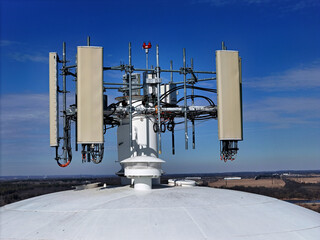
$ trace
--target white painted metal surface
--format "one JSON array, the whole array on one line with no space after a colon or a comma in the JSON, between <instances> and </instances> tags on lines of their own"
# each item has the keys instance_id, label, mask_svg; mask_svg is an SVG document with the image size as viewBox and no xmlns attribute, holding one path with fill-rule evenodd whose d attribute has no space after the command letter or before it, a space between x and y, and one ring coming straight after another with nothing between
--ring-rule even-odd
<instances>
[{"instance_id":1,"label":"white painted metal surface","mask_svg":"<svg viewBox=\"0 0 320 240\"><path fill-rule=\"evenodd\" d=\"M216 63L217 91L218 115L218 130L219 140L243 140L242 125L242 114L241 83L241 72L240 65L241 67L238 51L217 50L216 53Z\"/></svg>"},{"instance_id":2,"label":"white painted metal surface","mask_svg":"<svg viewBox=\"0 0 320 240\"><path fill-rule=\"evenodd\" d=\"M163 173L161 165L166 161L164 161L158 158L149 156L135 156L137 157L133 157L123 160L120 162L124 169L124 175L129 178L133 179L134 188L137 190L151 190L152 186L152 179L157 178L159 178Z\"/></svg>"},{"instance_id":3,"label":"white painted metal surface","mask_svg":"<svg viewBox=\"0 0 320 240\"><path fill-rule=\"evenodd\" d=\"M129 118L124 119L120 125L117 130L118 154L118 161L121 161L130 157L141 156L151 156L156 157L158 156L157 151L157 141L156 134L153 129L153 125L156 120L153 116L146 116L140 115L133 117L132 124L132 132L133 146L130 150L129 141L128 142L129 136ZM140 100L138 103L141 104Z\"/></svg>"},{"instance_id":4,"label":"white painted metal surface","mask_svg":"<svg viewBox=\"0 0 320 240\"><path fill-rule=\"evenodd\" d=\"M320 214L304 208L272 198L236 191L199 187L184 188L180 187L164 187L145 192L135 191L128 187L114 187L116 188L88 189L80 191L69 191L50 194L22 201L2 207L0 211L0 239L98 239L172 239L176 240L201 239L252 239L256 240L269 239L276 240L319 239L320 233Z\"/></svg>"},{"instance_id":5,"label":"white painted metal surface","mask_svg":"<svg viewBox=\"0 0 320 240\"><path fill-rule=\"evenodd\" d=\"M50 146L53 147L58 146L58 131L59 133L58 115L57 111L58 107L58 98L57 94L58 74L57 60L58 57L56 52L50 52L49 55L49 105L50 127Z\"/></svg>"},{"instance_id":6,"label":"white painted metal surface","mask_svg":"<svg viewBox=\"0 0 320 240\"><path fill-rule=\"evenodd\" d=\"M156 121L154 116L150 115L135 115L132 120L132 135L133 145L134 146L130 147L129 134L129 117L122 120L122 121L117 129L118 157L118 160L125 172L124 173L126 177L132 178L139 177L138 174L141 173L141 179L137 179L135 186L135 189L140 189L142 190L151 189L152 182L151 178L155 178L154 176L160 177L162 172L160 165L160 169L140 167L144 164L147 164L147 162L143 163L141 159L150 159L152 158L157 159L157 136L153 129L153 125ZM141 162L134 168L132 168L132 164L130 162L130 158L134 158ZM137 107L142 104L138 99L133 105ZM123 178L121 183L125 184L127 181ZM148 179L144 178L148 175ZM125 161L123 160L128 159Z\"/></svg>"},{"instance_id":7,"label":"white painted metal surface","mask_svg":"<svg viewBox=\"0 0 320 240\"><path fill-rule=\"evenodd\" d=\"M185 179L181 180L177 180L175 183L176 186L187 187L192 187L196 185L195 181L193 180L188 180Z\"/></svg>"},{"instance_id":8,"label":"white painted metal surface","mask_svg":"<svg viewBox=\"0 0 320 240\"><path fill-rule=\"evenodd\" d=\"M103 124L103 47L97 47L79 46L77 49L77 116L78 128L77 126L78 137L77 142L83 144L100 143L104 143L103 129L104 125Z\"/></svg>"}]
</instances>

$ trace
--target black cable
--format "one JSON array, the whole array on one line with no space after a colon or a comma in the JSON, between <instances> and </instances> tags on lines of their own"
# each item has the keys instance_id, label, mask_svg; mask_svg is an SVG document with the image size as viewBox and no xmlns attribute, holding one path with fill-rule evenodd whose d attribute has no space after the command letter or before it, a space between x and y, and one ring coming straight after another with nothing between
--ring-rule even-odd
<instances>
[{"instance_id":1,"label":"black cable","mask_svg":"<svg viewBox=\"0 0 320 240\"><path fill-rule=\"evenodd\" d=\"M160 96L160 100L162 100L167 96L175 91L179 90L185 87L183 86L185 85L180 85L178 86L177 86L167 91L163 94ZM186 88L196 89L204 91L212 92L213 93L217 93L217 90L215 89L200 87L190 85L186 85Z\"/></svg>"},{"instance_id":2,"label":"black cable","mask_svg":"<svg viewBox=\"0 0 320 240\"><path fill-rule=\"evenodd\" d=\"M201 95L188 95L187 94L186 99L198 98L202 98L208 101L211 106L215 106L214 102L212 101L213 100L205 96ZM183 96L182 98L180 98L177 102L177 103L185 99L184 98Z\"/></svg>"}]
</instances>

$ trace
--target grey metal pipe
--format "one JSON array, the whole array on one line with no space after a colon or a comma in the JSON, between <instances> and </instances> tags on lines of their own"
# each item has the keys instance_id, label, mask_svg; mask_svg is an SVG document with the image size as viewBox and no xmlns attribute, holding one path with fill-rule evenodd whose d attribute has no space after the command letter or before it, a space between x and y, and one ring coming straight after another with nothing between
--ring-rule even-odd
<instances>
[{"instance_id":1,"label":"grey metal pipe","mask_svg":"<svg viewBox=\"0 0 320 240\"><path fill-rule=\"evenodd\" d=\"M181 73L181 70L175 70L165 69L161 69L159 73L164 72ZM123 71L123 68L119 67L103 67L103 70L118 70ZM206 74L216 74L216 72L212 71L193 71L193 73ZM156 70L152 69L152 66L151 69L147 69L135 68L134 71L138 71L143 72L147 71L152 72L156 72Z\"/></svg>"},{"instance_id":2,"label":"grey metal pipe","mask_svg":"<svg viewBox=\"0 0 320 240\"><path fill-rule=\"evenodd\" d=\"M125 91L125 90L129 90L131 88L127 88L113 87L104 87L104 89L114 89L118 90L121 89ZM135 87L137 88L132 88L132 90L142 89L142 87Z\"/></svg>"},{"instance_id":3,"label":"grey metal pipe","mask_svg":"<svg viewBox=\"0 0 320 240\"><path fill-rule=\"evenodd\" d=\"M187 96L186 79L186 51L184 47L183 49L183 65L184 71L183 69L184 79L184 116L185 134L185 148L187 151L188 147L188 130L187 113L187 101L186 94Z\"/></svg>"},{"instance_id":4,"label":"grey metal pipe","mask_svg":"<svg viewBox=\"0 0 320 240\"><path fill-rule=\"evenodd\" d=\"M210 113L211 112L215 112L217 108L217 106L189 106L189 109L187 109L191 112L206 112ZM156 110L156 108L154 107L146 107L142 105L138 106L133 108L135 112L140 113L150 113L154 114ZM175 107L162 107L162 112L167 112L184 113L184 106L179 106ZM126 113L127 111L127 107L117 106L116 111L116 113Z\"/></svg>"},{"instance_id":5,"label":"grey metal pipe","mask_svg":"<svg viewBox=\"0 0 320 240\"><path fill-rule=\"evenodd\" d=\"M66 123L67 119L66 118L66 76L65 72L66 62L66 42L63 42L63 80L63 141L64 139L63 146L63 157L66 163L67 159L67 140Z\"/></svg>"},{"instance_id":6,"label":"grey metal pipe","mask_svg":"<svg viewBox=\"0 0 320 240\"><path fill-rule=\"evenodd\" d=\"M216 74L216 72L212 71L193 71L193 73L207 74Z\"/></svg>"},{"instance_id":7,"label":"grey metal pipe","mask_svg":"<svg viewBox=\"0 0 320 240\"><path fill-rule=\"evenodd\" d=\"M161 93L160 88L160 75L159 58L159 47L157 43L156 48L156 62L157 66L156 69L157 73L156 73L158 81L157 86L157 97L158 115L158 124L159 130L157 134L158 138L158 142L157 146L158 154L161 154L162 150L161 143L161 133L160 129L161 121L161 116L160 111L161 113L160 96Z\"/></svg>"},{"instance_id":8,"label":"grey metal pipe","mask_svg":"<svg viewBox=\"0 0 320 240\"><path fill-rule=\"evenodd\" d=\"M133 146L132 137L132 84L131 67L132 62L131 55L131 42L129 42L129 133L130 151Z\"/></svg>"},{"instance_id":9,"label":"grey metal pipe","mask_svg":"<svg viewBox=\"0 0 320 240\"><path fill-rule=\"evenodd\" d=\"M90 36L87 36L87 46L90 46Z\"/></svg>"},{"instance_id":10,"label":"grey metal pipe","mask_svg":"<svg viewBox=\"0 0 320 240\"><path fill-rule=\"evenodd\" d=\"M171 72L175 73L173 72L179 73L182 71L178 70L170 70L172 69L168 70L162 69L161 72Z\"/></svg>"},{"instance_id":11,"label":"grey metal pipe","mask_svg":"<svg viewBox=\"0 0 320 240\"><path fill-rule=\"evenodd\" d=\"M146 51L146 69L148 69L148 51Z\"/></svg>"},{"instance_id":12,"label":"grey metal pipe","mask_svg":"<svg viewBox=\"0 0 320 240\"><path fill-rule=\"evenodd\" d=\"M192 120L192 148L195 149L195 127L194 120ZM194 88L192 88L192 102L192 106L194 106ZM193 70L194 65L193 64L193 58L191 58L191 69ZM194 86L194 83L192 83L192 87Z\"/></svg>"},{"instance_id":13,"label":"grey metal pipe","mask_svg":"<svg viewBox=\"0 0 320 240\"><path fill-rule=\"evenodd\" d=\"M106 70L118 70L123 71L124 69L120 67L103 67L104 72Z\"/></svg>"},{"instance_id":14,"label":"grey metal pipe","mask_svg":"<svg viewBox=\"0 0 320 240\"><path fill-rule=\"evenodd\" d=\"M71 65L69 66L64 67L67 69L72 68L74 68L78 66L76 65Z\"/></svg>"},{"instance_id":15,"label":"grey metal pipe","mask_svg":"<svg viewBox=\"0 0 320 240\"><path fill-rule=\"evenodd\" d=\"M107 85L121 85L119 86L127 85L127 86L130 84L120 83L109 83L105 82L102 84ZM143 84L132 84L132 86L143 86Z\"/></svg>"},{"instance_id":16,"label":"grey metal pipe","mask_svg":"<svg viewBox=\"0 0 320 240\"><path fill-rule=\"evenodd\" d=\"M199 79L196 81L200 82L203 81L216 80L216 78L209 78L207 79ZM173 84L183 84L184 82L185 81L181 81L177 82L173 82Z\"/></svg>"},{"instance_id":17,"label":"grey metal pipe","mask_svg":"<svg viewBox=\"0 0 320 240\"><path fill-rule=\"evenodd\" d=\"M198 81L203 81L216 80L216 77L212 78L207 78L199 79L196 81L200 82Z\"/></svg>"},{"instance_id":18,"label":"grey metal pipe","mask_svg":"<svg viewBox=\"0 0 320 240\"><path fill-rule=\"evenodd\" d=\"M174 83L173 82L173 72L171 72L170 75L170 84ZM170 70L174 69L173 68L173 62L171 59L170 64Z\"/></svg>"},{"instance_id":19,"label":"grey metal pipe","mask_svg":"<svg viewBox=\"0 0 320 240\"><path fill-rule=\"evenodd\" d=\"M192 105L193 107L194 103L194 96L193 98L194 94L194 88L192 88ZM191 68L193 71L193 58L191 58ZM194 83L192 83L192 87L194 86Z\"/></svg>"},{"instance_id":20,"label":"grey metal pipe","mask_svg":"<svg viewBox=\"0 0 320 240\"><path fill-rule=\"evenodd\" d=\"M226 46L225 45L224 41L222 41L221 46L222 44L221 48L222 46L222 50L227 50Z\"/></svg>"}]
</instances>

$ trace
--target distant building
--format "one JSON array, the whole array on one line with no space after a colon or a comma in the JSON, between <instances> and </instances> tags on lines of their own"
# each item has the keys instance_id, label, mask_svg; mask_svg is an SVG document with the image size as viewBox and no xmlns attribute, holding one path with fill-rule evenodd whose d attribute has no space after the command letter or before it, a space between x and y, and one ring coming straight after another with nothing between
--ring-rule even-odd
<instances>
[{"instance_id":1,"label":"distant building","mask_svg":"<svg viewBox=\"0 0 320 240\"><path fill-rule=\"evenodd\" d=\"M241 177L225 177L224 180L241 180Z\"/></svg>"}]
</instances>

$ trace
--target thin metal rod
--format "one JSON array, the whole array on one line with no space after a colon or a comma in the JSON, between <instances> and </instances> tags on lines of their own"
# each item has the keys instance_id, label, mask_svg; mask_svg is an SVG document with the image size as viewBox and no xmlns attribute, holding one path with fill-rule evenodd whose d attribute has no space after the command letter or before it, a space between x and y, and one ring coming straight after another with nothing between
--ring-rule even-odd
<instances>
[{"instance_id":1,"label":"thin metal rod","mask_svg":"<svg viewBox=\"0 0 320 240\"><path fill-rule=\"evenodd\" d=\"M129 42L129 133L130 151L131 151L133 146L132 137L132 84L131 67L132 62L131 55L131 42Z\"/></svg>"},{"instance_id":2,"label":"thin metal rod","mask_svg":"<svg viewBox=\"0 0 320 240\"><path fill-rule=\"evenodd\" d=\"M78 145L77 141L78 137L78 133L77 128L78 128L77 119L75 122L75 151L78 151ZM77 90L75 90L76 91L75 96L75 104L77 108ZM76 89L77 89L77 85L76 87ZM75 83L77 84L77 82Z\"/></svg>"},{"instance_id":3,"label":"thin metal rod","mask_svg":"<svg viewBox=\"0 0 320 240\"><path fill-rule=\"evenodd\" d=\"M173 83L173 72L171 72L170 75L170 83ZM173 62L171 59L170 64L170 70L174 69L173 68Z\"/></svg>"},{"instance_id":4,"label":"thin metal rod","mask_svg":"<svg viewBox=\"0 0 320 240\"><path fill-rule=\"evenodd\" d=\"M161 154L162 150L161 141L161 130L160 132L161 126L160 128L161 122L161 116L160 111L161 113L160 100L160 93L161 95L160 86L160 75L159 58L159 47L157 43L156 48L156 65L157 63L156 71L157 71L156 73L158 81L157 86L157 97L158 115L158 130L159 128L158 135L158 145L157 143L158 150L158 154Z\"/></svg>"},{"instance_id":5,"label":"thin metal rod","mask_svg":"<svg viewBox=\"0 0 320 240\"><path fill-rule=\"evenodd\" d=\"M186 51L184 47L183 49L183 65L184 71L183 69L184 79L184 116L185 134L185 148L187 151L188 147L188 131L187 114L187 101L186 94L187 96L186 79Z\"/></svg>"},{"instance_id":6,"label":"thin metal rod","mask_svg":"<svg viewBox=\"0 0 320 240\"><path fill-rule=\"evenodd\" d=\"M128 88L114 87L104 87L104 89L116 89L118 90L121 89L125 91L130 89ZM136 88L132 88L132 90L142 89L142 87L134 87Z\"/></svg>"},{"instance_id":7,"label":"thin metal rod","mask_svg":"<svg viewBox=\"0 0 320 240\"><path fill-rule=\"evenodd\" d=\"M87 36L87 46L90 46L90 36Z\"/></svg>"},{"instance_id":8,"label":"thin metal rod","mask_svg":"<svg viewBox=\"0 0 320 240\"><path fill-rule=\"evenodd\" d=\"M148 69L148 51L146 51L146 69Z\"/></svg>"},{"instance_id":9,"label":"thin metal rod","mask_svg":"<svg viewBox=\"0 0 320 240\"><path fill-rule=\"evenodd\" d=\"M210 78L206 79L198 79L198 81L196 82L207 81L212 80L216 80L216 78ZM185 81L181 81L177 82L173 82L172 84L183 84L184 82Z\"/></svg>"},{"instance_id":10,"label":"thin metal rod","mask_svg":"<svg viewBox=\"0 0 320 240\"><path fill-rule=\"evenodd\" d=\"M192 148L195 149L195 127L194 120L192 120ZM192 106L194 106L194 88L192 88L192 102ZM193 64L193 58L191 58L191 69L193 70L194 65ZM194 83L192 83L192 87L194 86Z\"/></svg>"},{"instance_id":11,"label":"thin metal rod","mask_svg":"<svg viewBox=\"0 0 320 240\"><path fill-rule=\"evenodd\" d=\"M194 88L192 88L192 96L191 100L192 98L192 107L194 104ZM193 58L191 58L191 68L193 71ZM192 83L192 87L194 86L194 83Z\"/></svg>"},{"instance_id":12,"label":"thin metal rod","mask_svg":"<svg viewBox=\"0 0 320 240\"><path fill-rule=\"evenodd\" d=\"M169 70L161 69L161 72L170 72L181 73L181 71L179 70L170 70L172 69Z\"/></svg>"},{"instance_id":13,"label":"thin metal rod","mask_svg":"<svg viewBox=\"0 0 320 240\"><path fill-rule=\"evenodd\" d=\"M212 78L207 78L199 79L196 81L200 82L198 81L203 81L216 80L216 77Z\"/></svg>"},{"instance_id":14,"label":"thin metal rod","mask_svg":"<svg viewBox=\"0 0 320 240\"><path fill-rule=\"evenodd\" d=\"M118 70L123 71L124 69L120 67L103 67L103 70ZM181 70L174 70L166 69L162 69L161 68L160 73L163 72L167 72L180 73L181 75ZM193 71L193 73L206 74L216 74L216 72L212 71ZM152 71L154 72L157 70L152 69L152 66L151 69L144 69L138 68L134 68L134 71L138 71L143 72L147 71L152 72Z\"/></svg>"},{"instance_id":15,"label":"thin metal rod","mask_svg":"<svg viewBox=\"0 0 320 240\"><path fill-rule=\"evenodd\" d=\"M72 66L67 66L65 67L66 69L73 68L77 67L77 65L70 65Z\"/></svg>"},{"instance_id":16,"label":"thin metal rod","mask_svg":"<svg viewBox=\"0 0 320 240\"><path fill-rule=\"evenodd\" d=\"M174 126L173 124L172 133L172 154L175 155L175 141L174 130Z\"/></svg>"},{"instance_id":17,"label":"thin metal rod","mask_svg":"<svg viewBox=\"0 0 320 240\"><path fill-rule=\"evenodd\" d=\"M109 83L105 82L102 84L107 85L121 85L119 86L127 85L127 86L130 84L122 83ZM136 84L132 83L132 86L143 86L143 84Z\"/></svg>"},{"instance_id":18,"label":"thin metal rod","mask_svg":"<svg viewBox=\"0 0 320 240\"><path fill-rule=\"evenodd\" d=\"M66 162L67 160L67 143L66 120L67 122L66 115L66 76L65 72L66 60L66 44L67 43L63 42L63 79L63 141L64 139L63 146L63 157Z\"/></svg>"},{"instance_id":19,"label":"thin metal rod","mask_svg":"<svg viewBox=\"0 0 320 240\"><path fill-rule=\"evenodd\" d=\"M171 133L172 133L172 154L175 155L175 143L174 128L174 123L173 126ZM173 82L173 72L171 72L170 75L170 83L168 84L172 84ZM173 68L173 62L171 59L170 64L170 70L174 69Z\"/></svg>"},{"instance_id":20,"label":"thin metal rod","mask_svg":"<svg viewBox=\"0 0 320 240\"><path fill-rule=\"evenodd\" d=\"M193 71L193 73L206 74L216 74L216 72L210 71ZM170 72L181 73L181 70L172 70L168 69L170 70L162 69L161 68L160 72Z\"/></svg>"},{"instance_id":21,"label":"thin metal rod","mask_svg":"<svg viewBox=\"0 0 320 240\"><path fill-rule=\"evenodd\" d=\"M221 44L222 46L221 45L222 49L223 50L227 50L227 48L223 40Z\"/></svg>"},{"instance_id":22,"label":"thin metal rod","mask_svg":"<svg viewBox=\"0 0 320 240\"><path fill-rule=\"evenodd\" d=\"M118 70L122 71L125 69L120 67L116 66L118 67L103 67L104 72L106 70Z\"/></svg>"},{"instance_id":23,"label":"thin metal rod","mask_svg":"<svg viewBox=\"0 0 320 240\"><path fill-rule=\"evenodd\" d=\"M216 72L212 71L193 71L193 73L207 74L216 74Z\"/></svg>"}]
</instances>

